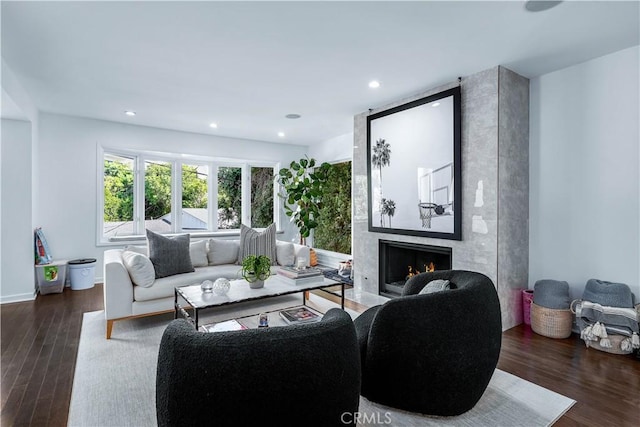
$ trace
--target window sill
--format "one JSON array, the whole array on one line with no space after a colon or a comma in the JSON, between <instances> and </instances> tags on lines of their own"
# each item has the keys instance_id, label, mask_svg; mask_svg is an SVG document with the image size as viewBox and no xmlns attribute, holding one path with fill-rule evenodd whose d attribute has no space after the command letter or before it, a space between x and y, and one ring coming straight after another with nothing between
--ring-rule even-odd
<instances>
[{"instance_id":1,"label":"window sill","mask_svg":"<svg viewBox=\"0 0 640 427\"><path fill-rule=\"evenodd\" d=\"M173 237L185 234L190 234L191 239L198 240L204 238L239 238L241 230L237 229L225 231L193 232L186 231L179 233L167 233L161 235L168 237ZM133 235L129 236L112 237L107 240L102 240L97 243L97 247L106 246L120 246L128 244L146 244L147 242L146 236L142 235ZM275 234L284 234L283 230L277 230ZM265 230L263 229L255 229L258 231Z\"/></svg>"}]
</instances>

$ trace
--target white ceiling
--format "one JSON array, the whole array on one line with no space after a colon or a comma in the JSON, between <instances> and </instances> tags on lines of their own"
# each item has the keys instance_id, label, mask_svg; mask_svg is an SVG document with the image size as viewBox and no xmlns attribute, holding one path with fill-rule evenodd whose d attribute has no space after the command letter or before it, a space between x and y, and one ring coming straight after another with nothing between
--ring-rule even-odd
<instances>
[{"instance_id":1,"label":"white ceiling","mask_svg":"<svg viewBox=\"0 0 640 427\"><path fill-rule=\"evenodd\" d=\"M39 110L171 129L268 141L309 145L352 131L353 115L500 64L530 78L632 46L640 44L639 1L564 2L547 12L527 13L521 1L301 2L2 2L2 57L19 78ZM366 85L374 78L382 83L375 91ZM289 112L303 115L295 121L284 117ZM123 114L127 109L138 113L133 119ZM220 126L215 130L207 126L214 121ZM277 136L278 130L286 133L285 139Z\"/></svg>"}]
</instances>

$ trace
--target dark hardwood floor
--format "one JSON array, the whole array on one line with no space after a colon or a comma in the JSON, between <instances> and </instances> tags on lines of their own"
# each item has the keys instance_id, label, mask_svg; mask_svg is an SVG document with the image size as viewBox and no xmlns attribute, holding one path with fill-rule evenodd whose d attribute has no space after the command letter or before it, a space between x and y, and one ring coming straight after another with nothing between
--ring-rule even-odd
<instances>
[{"instance_id":1,"label":"dark hardwood floor","mask_svg":"<svg viewBox=\"0 0 640 427\"><path fill-rule=\"evenodd\" d=\"M66 426L82 319L82 313L103 309L102 286L97 284L93 289L78 291L67 289L61 294L41 295L33 302L0 305L1 335L1 426ZM554 426L640 426L640 361L631 355L614 355L587 348L577 336L561 340L547 338L536 334L527 325L520 325L503 333L503 346L498 368L576 400L575 404ZM360 311L366 308L355 303L347 303L347 307Z\"/></svg>"},{"instance_id":2,"label":"dark hardwood floor","mask_svg":"<svg viewBox=\"0 0 640 427\"><path fill-rule=\"evenodd\" d=\"M577 333L566 339L552 339L534 333L528 325L522 324L503 333L502 349L499 361L498 368L573 399L577 402L554 426L616 426L640 426L640 360L633 355L616 355L586 347Z\"/></svg>"},{"instance_id":3,"label":"dark hardwood floor","mask_svg":"<svg viewBox=\"0 0 640 427\"><path fill-rule=\"evenodd\" d=\"M65 288L64 293L41 295L33 302L6 304L0 305L1 349L1 409L0 418L2 426L66 426L74 374L83 313L103 309L103 299L102 285L97 285L91 289L76 291Z\"/></svg>"}]
</instances>

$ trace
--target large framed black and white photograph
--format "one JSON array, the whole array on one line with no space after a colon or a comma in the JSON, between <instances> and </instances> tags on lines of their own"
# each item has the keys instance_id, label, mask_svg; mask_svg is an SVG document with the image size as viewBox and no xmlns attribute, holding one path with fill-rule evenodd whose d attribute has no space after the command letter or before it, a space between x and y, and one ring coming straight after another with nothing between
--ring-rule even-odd
<instances>
[{"instance_id":1,"label":"large framed black and white photograph","mask_svg":"<svg viewBox=\"0 0 640 427\"><path fill-rule=\"evenodd\" d=\"M459 240L461 236L461 94L460 86L367 116L367 133L369 212L369 231Z\"/></svg>"}]
</instances>

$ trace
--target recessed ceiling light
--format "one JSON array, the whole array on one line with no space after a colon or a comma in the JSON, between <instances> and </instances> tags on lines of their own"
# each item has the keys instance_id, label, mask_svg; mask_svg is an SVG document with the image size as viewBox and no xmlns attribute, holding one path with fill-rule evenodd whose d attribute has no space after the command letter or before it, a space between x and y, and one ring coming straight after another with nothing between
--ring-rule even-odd
<instances>
[{"instance_id":1,"label":"recessed ceiling light","mask_svg":"<svg viewBox=\"0 0 640 427\"><path fill-rule=\"evenodd\" d=\"M430 105L433 107L437 107L441 104L439 102L435 102Z\"/></svg>"},{"instance_id":2,"label":"recessed ceiling light","mask_svg":"<svg viewBox=\"0 0 640 427\"><path fill-rule=\"evenodd\" d=\"M531 12L538 12L548 10L558 5L563 2L561 1L537 0L529 0L525 2L525 9Z\"/></svg>"},{"instance_id":3,"label":"recessed ceiling light","mask_svg":"<svg viewBox=\"0 0 640 427\"><path fill-rule=\"evenodd\" d=\"M370 88L376 88L380 87L380 82L374 80L370 82L368 84Z\"/></svg>"},{"instance_id":4,"label":"recessed ceiling light","mask_svg":"<svg viewBox=\"0 0 640 427\"><path fill-rule=\"evenodd\" d=\"M283 132L278 132L278 136L281 137L285 137L285 133Z\"/></svg>"},{"instance_id":5,"label":"recessed ceiling light","mask_svg":"<svg viewBox=\"0 0 640 427\"><path fill-rule=\"evenodd\" d=\"M218 127L217 123L212 122L212 123L209 124L210 127L215 129L216 128Z\"/></svg>"},{"instance_id":6,"label":"recessed ceiling light","mask_svg":"<svg viewBox=\"0 0 640 427\"><path fill-rule=\"evenodd\" d=\"M125 111L125 114L128 116L135 116L136 114L136 112L134 111Z\"/></svg>"}]
</instances>

